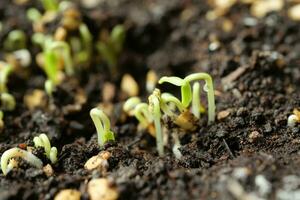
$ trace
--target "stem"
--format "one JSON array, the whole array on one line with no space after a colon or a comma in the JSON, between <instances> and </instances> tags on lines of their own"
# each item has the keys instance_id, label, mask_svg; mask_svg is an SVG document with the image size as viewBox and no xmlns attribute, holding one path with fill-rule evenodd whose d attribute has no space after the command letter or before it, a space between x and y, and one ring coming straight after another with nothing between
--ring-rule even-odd
<instances>
[{"instance_id":1,"label":"stem","mask_svg":"<svg viewBox=\"0 0 300 200\"><path fill-rule=\"evenodd\" d=\"M198 118L200 118L200 84L197 82L193 84L193 93L192 108L192 113Z\"/></svg>"},{"instance_id":2,"label":"stem","mask_svg":"<svg viewBox=\"0 0 300 200\"><path fill-rule=\"evenodd\" d=\"M43 164L41 160L37 157L31 153L18 148L13 148L4 152L1 157L1 168L3 172L4 175L7 175L8 171L7 170L8 162L11 158L16 157L21 157L33 166L37 168L42 168Z\"/></svg>"},{"instance_id":3,"label":"stem","mask_svg":"<svg viewBox=\"0 0 300 200\"><path fill-rule=\"evenodd\" d=\"M163 138L160 117L161 119L160 104L160 100L159 95L160 97L160 91L157 89L156 88L151 96L150 94L149 101L149 109L152 115L153 116L156 133L156 138L157 148L159 156L163 156L164 155Z\"/></svg>"}]
</instances>

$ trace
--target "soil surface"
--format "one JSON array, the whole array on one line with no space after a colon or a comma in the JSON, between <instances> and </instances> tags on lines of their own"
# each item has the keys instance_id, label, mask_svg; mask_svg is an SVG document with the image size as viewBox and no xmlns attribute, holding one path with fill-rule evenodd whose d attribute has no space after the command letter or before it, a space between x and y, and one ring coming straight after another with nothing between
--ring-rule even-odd
<instances>
[{"instance_id":1,"label":"soil surface","mask_svg":"<svg viewBox=\"0 0 300 200\"><path fill-rule=\"evenodd\" d=\"M58 148L58 162L53 166L54 176L47 177L42 169L35 169L23 161L6 176L0 173L0 200L18 199L22 200L53 199L60 190L70 188L80 190L82 199L90 199L87 190L87 183L90 179L104 177L109 179L119 192L119 199L298 199L300 191L300 136L299 124L292 128L287 126L287 118L295 108L300 108L300 66L300 34L299 23L294 22L287 17L286 8L276 12L272 12L260 19L251 16L248 5L236 3L227 14L213 21L206 20L206 12L212 8L206 1L157 0L153 1L127 0L100 1L98 6L88 10L78 2L82 17L96 39L101 29L110 29L119 22L125 24L127 31L126 40L119 64L120 74L130 73L140 85L140 96L147 101L148 94L145 89L145 75L152 68L159 76L170 75L182 77L195 72L208 72L214 78L216 101L217 121L213 124L207 126L207 114L203 113L199 122L200 126L196 131L186 132L175 126L168 127L168 134L179 133L181 144L182 159L177 160L172 153L172 142L166 146L166 155L160 158L156 152L155 139L148 132L137 131L137 121L132 118L122 119L121 107L125 99L120 90L120 77L114 78L110 77L106 64L93 57L89 68L85 70L76 78L69 78L60 85L54 95L54 108L29 110L23 103L24 96L35 89L43 90L45 75L35 62L30 67L30 79L13 73L9 78L8 87L17 100L17 108L11 112L5 112L5 128L0 137L0 155L9 148L27 145L33 146L32 138L40 133L46 133L49 137L52 145ZM98 148L95 128L89 116L89 110L101 103L104 82L112 82L116 87L116 94L113 100L112 128L116 135L116 141L109 143L102 149ZM0 45L10 31L17 28L24 30L29 37L33 32L31 22L26 19L26 9L34 6L42 10L42 6L35 2L17 6L8 0L1 0L0 5L0 17L3 27L0 33ZM87 171L83 166L89 158L105 150L111 153L106 170ZM68 106L74 104L75 96L80 88L88 99L80 109L70 112ZM179 93L178 89L165 84L156 86L164 91ZM33 152L44 160L44 165L50 162L37 149ZM37 51L28 39L28 48L34 56ZM229 21L233 24L231 31L225 31L224 26ZM49 33L57 28L57 23L49 24ZM4 56L5 50L2 50L0 56ZM207 101L203 95L203 102Z\"/></svg>"}]
</instances>

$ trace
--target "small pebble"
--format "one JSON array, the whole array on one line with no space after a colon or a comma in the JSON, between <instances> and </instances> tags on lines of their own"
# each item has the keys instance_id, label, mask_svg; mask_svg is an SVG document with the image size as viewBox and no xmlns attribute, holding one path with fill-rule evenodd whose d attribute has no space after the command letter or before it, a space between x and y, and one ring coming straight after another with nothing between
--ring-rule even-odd
<instances>
[{"instance_id":1,"label":"small pebble","mask_svg":"<svg viewBox=\"0 0 300 200\"><path fill-rule=\"evenodd\" d=\"M249 134L248 138L250 143L251 141L251 143L257 141L257 138L258 140L261 136L261 134L257 131L253 131Z\"/></svg>"},{"instance_id":2,"label":"small pebble","mask_svg":"<svg viewBox=\"0 0 300 200\"><path fill-rule=\"evenodd\" d=\"M90 197L90 200L114 200L118 199L119 195L119 194L116 188L111 185L107 179L103 178L97 178L99 179L94 179L89 182L88 185L88 193Z\"/></svg>"},{"instance_id":3,"label":"small pebble","mask_svg":"<svg viewBox=\"0 0 300 200\"><path fill-rule=\"evenodd\" d=\"M80 200L81 193L77 190L73 189L65 189L61 190L55 197L54 200Z\"/></svg>"},{"instance_id":4,"label":"small pebble","mask_svg":"<svg viewBox=\"0 0 300 200\"><path fill-rule=\"evenodd\" d=\"M222 120L228 117L230 114L229 110L222 110L224 111L220 111L217 115L217 119L219 120Z\"/></svg>"}]
</instances>

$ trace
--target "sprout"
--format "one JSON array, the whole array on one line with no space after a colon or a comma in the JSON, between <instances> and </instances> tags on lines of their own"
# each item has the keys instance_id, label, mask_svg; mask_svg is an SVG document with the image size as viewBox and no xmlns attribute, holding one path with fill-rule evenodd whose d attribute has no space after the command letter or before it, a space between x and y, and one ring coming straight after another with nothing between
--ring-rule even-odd
<instances>
[{"instance_id":1,"label":"sprout","mask_svg":"<svg viewBox=\"0 0 300 200\"><path fill-rule=\"evenodd\" d=\"M110 129L110 122L108 118L103 111L97 108L93 108L90 112L90 115L93 121L97 131L98 139L98 143L100 147L103 147L106 142L110 140L115 140L114 134Z\"/></svg>"},{"instance_id":2,"label":"sprout","mask_svg":"<svg viewBox=\"0 0 300 200\"><path fill-rule=\"evenodd\" d=\"M43 6L46 11L57 11L59 6L58 2L56 1L58 0L41 0Z\"/></svg>"},{"instance_id":3,"label":"sprout","mask_svg":"<svg viewBox=\"0 0 300 200\"><path fill-rule=\"evenodd\" d=\"M163 93L162 95L161 93L161 108L163 112L169 116L173 116L175 115L173 111L172 110L171 106L167 105L170 103L171 103L176 106L180 113L184 112L186 110L182 103L176 97L171 94L167 93Z\"/></svg>"},{"instance_id":4,"label":"sprout","mask_svg":"<svg viewBox=\"0 0 300 200\"><path fill-rule=\"evenodd\" d=\"M7 86L8 77L11 73L13 69L12 66L4 62L0 62L0 93L7 92L7 88L6 84Z\"/></svg>"},{"instance_id":5,"label":"sprout","mask_svg":"<svg viewBox=\"0 0 300 200\"><path fill-rule=\"evenodd\" d=\"M67 43L63 41L54 41L50 39L46 41L45 45L45 50L44 54L45 58L45 71L50 79L55 83L58 81L54 81L58 78L54 78L52 74L54 70L57 71L59 70L55 69L57 70L51 68L55 68L59 67L58 66L59 57L56 51L59 50L64 61L65 69L67 75L71 76L74 74L73 63L71 55L70 47L69 47L68 43Z\"/></svg>"},{"instance_id":6,"label":"sprout","mask_svg":"<svg viewBox=\"0 0 300 200\"><path fill-rule=\"evenodd\" d=\"M173 154L174 154L176 158L180 160L182 157L182 155L179 149L181 146L180 141L178 137L178 134L177 133L173 133L172 135L174 142L173 149L172 147Z\"/></svg>"},{"instance_id":7,"label":"sprout","mask_svg":"<svg viewBox=\"0 0 300 200\"><path fill-rule=\"evenodd\" d=\"M128 114L129 116L133 116L134 114L135 107L140 103L141 103L141 99L138 97L132 97L127 100L126 101L123 106L123 108L124 112Z\"/></svg>"},{"instance_id":8,"label":"sprout","mask_svg":"<svg viewBox=\"0 0 300 200\"><path fill-rule=\"evenodd\" d=\"M7 174L12 167L12 165L11 163L8 167L8 163L10 159L16 157L20 157L27 161L28 163L37 168L42 168L43 164L41 160L37 157L31 153L27 151L17 148L11 148L3 153L1 157L1 168L4 175L8 175Z\"/></svg>"},{"instance_id":9,"label":"sprout","mask_svg":"<svg viewBox=\"0 0 300 200\"><path fill-rule=\"evenodd\" d=\"M100 41L97 44L97 49L100 53L102 57L108 64L110 68L112 74L116 73L117 69L117 64L119 56L123 48L123 44L125 39L125 30L123 25L118 25L113 28L108 39Z\"/></svg>"},{"instance_id":10,"label":"sprout","mask_svg":"<svg viewBox=\"0 0 300 200\"><path fill-rule=\"evenodd\" d=\"M26 34L21 30L13 30L8 34L7 38L4 43L5 49L11 50L15 50L22 49L26 48Z\"/></svg>"},{"instance_id":11,"label":"sprout","mask_svg":"<svg viewBox=\"0 0 300 200\"><path fill-rule=\"evenodd\" d=\"M181 88L181 101L185 108L187 108L191 102L192 100L192 92L190 84L186 80L176 77L163 77L159 80L159 84L161 84L165 82L167 82L177 86L180 86Z\"/></svg>"},{"instance_id":12,"label":"sprout","mask_svg":"<svg viewBox=\"0 0 300 200\"><path fill-rule=\"evenodd\" d=\"M11 94L7 93L2 93L0 97L1 101L1 107L3 110L7 110L10 111L14 110L16 106L16 102L14 97Z\"/></svg>"},{"instance_id":13,"label":"sprout","mask_svg":"<svg viewBox=\"0 0 300 200\"><path fill-rule=\"evenodd\" d=\"M149 99L149 110L151 114L154 121L154 123L156 134L156 139L157 149L160 157L164 155L163 137L162 133L161 120L160 101L160 91L159 89L155 89L153 93L149 96L148 101Z\"/></svg>"},{"instance_id":14,"label":"sprout","mask_svg":"<svg viewBox=\"0 0 300 200\"><path fill-rule=\"evenodd\" d=\"M50 160L52 164L56 163L57 161L57 148L55 147L51 147L51 145L48 136L45 134L41 134L38 136L34 137L33 141L36 148L39 147L43 147L45 152L46 157Z\"/></svg>"},{"instance_id":15,"label":"sprout","mask_svg":"<svg viewBox=\"0 0 300 200\"><path fill-rule=\"evenodd\" d=\"M215 121L215 106L214 89L212 79L210 75L206 73L195 73L188 76L183 79L176 77L163 77L159 80L159 84L161 84L165 82L168 82L174 85L182 87L181 88L181 95L182 99L181 101L183 105L187 108L191 102L193 98L196 98L200 93L197 89L197 85L195 86L193 91L193 93L191 88L190 83L191 82L199 80L205 80L206 84L205 83L204 89L207 93L208 105L208 122L209 124ZM196 107L200 105L200 101L199 103L193 99L194 103ZM197 112L195 111L196 115L198 115ZM199 109L200 110L201 106Z\"/></svg>"},{"instance_id":16,"label":"sprout","mask_svg":"<svg viewBox=\"0 0 300 200\"><path fill-rule=\"evenodd\" d=\"M148 128L150 124L151 124L153 120L152 121L152 116L150 112L149 111L149 107L147 103L140 103L135 107L134 112L135 117L139 120L137 121L139 121L143 128Z\"/></svg>"},{"instance_id":17,"label":"sprout","mask_svg":"<svg viewBox=\"0 0 300 200\"><path fill-rule=\"evenodd\" d=\"M31 8L27 10L26 15L29 20L33 22L37 22L42 18L42 14L40 13L38 9L34 8Z\"/></svg>"},{"instance_id":18,"label":"sprout","mask_svg":"<svg viewBox=\"0 0 300 200\"><path fill-rule=\"evenodd\" d=\"M84 51L81 53L85 53L87 54L87 58L85 59L89 59L91 54L92 48L92 35L89 30L87 26L87 25L82 23L79 27L79 32L82 39L83 44L84 48Z\"/></svg>"},{"instance_id":19,"label":"sprout","mask_svg":"<svg viewBox=\"0 0 300 200\"><path fill-rule=\"evenodd\" d=\"M215 120L215 105L214 88L212 79L210 75L206 73L195 73L186 77L185 80L189 82L200 80L205 80L206 84L205 82L204 90L207 92L208 106L208 122L209 124L214 122Z\"/></svg>"}]
</instances>

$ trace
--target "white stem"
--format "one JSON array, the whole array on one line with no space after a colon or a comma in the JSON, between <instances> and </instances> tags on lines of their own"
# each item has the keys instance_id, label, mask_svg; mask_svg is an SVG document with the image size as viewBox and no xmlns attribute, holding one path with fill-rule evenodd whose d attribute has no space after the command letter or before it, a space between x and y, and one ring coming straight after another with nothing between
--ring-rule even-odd
<instances>
[{"instance_id":1,"label":"white stem","mask_svg":"<svg viewBox=\"0 0 300 200\"><path fill-rule=\"evenodd\" d=\"M197 82L193 84L193 92L192 107L192 113L198 118L200 118L200 83Z\"/></svg>"},{"instance_id":2,"label":"white stem","mask_svg":"<svg viewBox=\"0 0 300 200\"><path fill-rule=\"evenodd\" d=\"M8 163L10 159L16 157L20 157L27 161L28 163L37 168L42 168L43 164L41 160L37 157L31 153L18 148L13 148L4 152L1 157L1 168L3 172L4 175L7 175L8 171L7 172Z\"/></svg>"}]
</instances>

